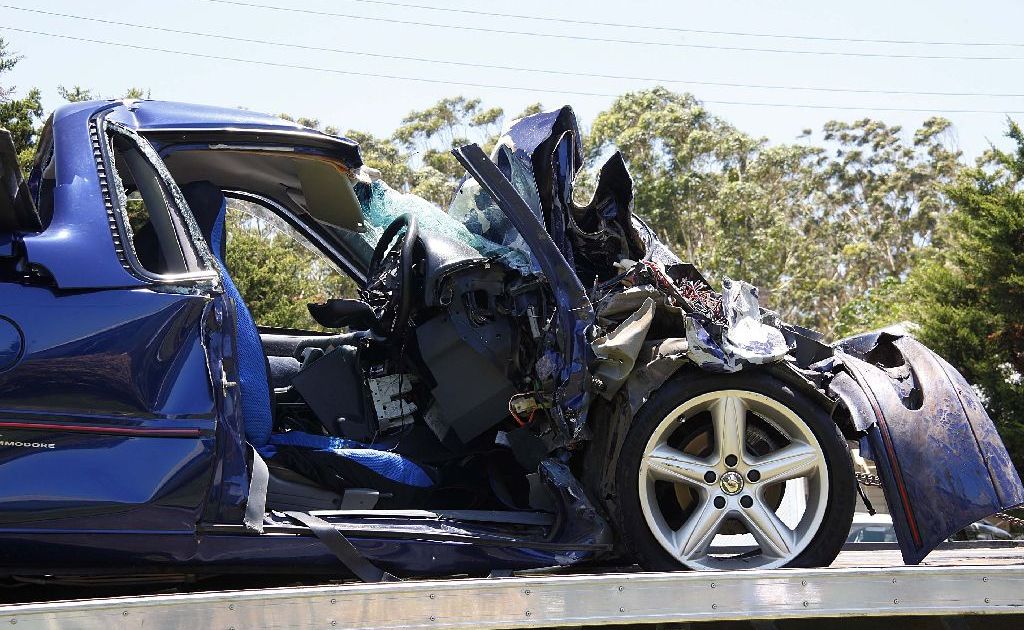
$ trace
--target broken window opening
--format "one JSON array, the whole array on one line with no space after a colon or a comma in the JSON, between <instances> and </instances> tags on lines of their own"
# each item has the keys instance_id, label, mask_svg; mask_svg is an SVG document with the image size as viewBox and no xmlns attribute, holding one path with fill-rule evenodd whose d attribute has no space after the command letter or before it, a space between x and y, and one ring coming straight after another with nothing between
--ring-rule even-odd
<instances>
[{"instance_id":1,"label":"broken window opening","mask_svg":"<svg viewBox=\"0 0 1024 630\"><path fill-rule=\"evenodd\" d=\"M122 239L128 246L139 266L149 274L159 276L176 276L206 270L200 254L195 250L183 218L174 208L168 185L141 145L143 141L108 126L108 151L120 214L119 227L122 233Z\"/></svg>"},{"instance_id":2,"label":"broken window opening","mask_svg":"<svg viewBox=\"0 0 1024 630\"><path fill-rule=\"evenodd\" d=\"M382 233L396 218L407 213L414 215L417 219L420 232L440 236L466 244L484 257L498 260L511 268L526 273L530 272L529 251L525 243L501 212L478 186L473 190L464 183L449 212L420 197L396 191L380 180L367 181L361 180L354 187L363 211L364 231L358 233L341 231L342 238L357 251L366 265ZM507 235L508 231L514 232L514 237ZM460 197L469 201L460 201Z\"/></svg>"}]
</instances>

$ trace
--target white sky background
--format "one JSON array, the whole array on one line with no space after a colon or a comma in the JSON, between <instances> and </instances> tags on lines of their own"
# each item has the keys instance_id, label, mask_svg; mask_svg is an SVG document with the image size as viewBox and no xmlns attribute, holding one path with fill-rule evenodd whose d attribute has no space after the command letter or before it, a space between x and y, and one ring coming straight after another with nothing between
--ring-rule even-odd
<instances>
[{"instance_id":1,"label":"white sky background","mask_svg":"<svg viewBox=\"0 0 1024 630\"><path fill-rule=\"evenodd\" d=\"M585 128L613 97L570 94L566 92L614 94L655 85L654 81L587 78L450 66L235 42L84 21L15 10L10 6L176 29L329 48L476 63L680 80L665 86L709 100L839 106L850 109L832 110L708 103L708 107L743 130L779 142L793 142L804 128L819 130L824 121L870 116L912 129L930 114L870 110L874 108L920 108L949 117L955 124L954 143L972 158L993 142L1003 146L1007 114L1024 121L1024 93L1023 1L969 2L946 0L861 0L854 2L788 1L620 1L560 2L529 0L510 2L395 0L412 4L617 23L728 31L833 37L1017 44L1001 46L898 45L698 34L564 24L387 6L355 0L239 0L246 2L374 17L533 32L689 44L816 51L1019 58L1008 60L944 60L772 53L583 41L507 34L493 34L259 9L199 0L77 2L70 0L0 0L0 33L24 59L11 74L20 94L32 86L42 89L47 110L62 103L55 88L77 84L107 96L119 96L131 85L150 90L154 98L231 106L319 118L323 123L387 135L406 113L452 95L478 96L512 114L536 100L549 108L572 103ZM465 87L271 67L136 50L16 32L14 28L207 54L351 71L520 87L524 90ZM688 85L686 80L815 87L1004 94L998 97L860 94ZM942 113L955 109L992 110L997 113Z\"/></svg>"}]
</instances>

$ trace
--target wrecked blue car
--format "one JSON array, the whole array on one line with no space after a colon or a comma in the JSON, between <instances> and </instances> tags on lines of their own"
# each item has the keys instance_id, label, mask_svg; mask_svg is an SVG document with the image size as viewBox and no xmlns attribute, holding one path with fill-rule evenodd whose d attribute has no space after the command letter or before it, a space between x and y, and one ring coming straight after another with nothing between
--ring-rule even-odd
<instances>
[{"instance_id":1,"label":"wrecked blue car","mask_svg":"<svg viewBox=\"0 0 1024 630\"><path fill-rule=\"evenodd\" d=\"M603 165L591 202L574 202L572 182L582 162L579 130L569 107L512 123L489 156L473 144L453 151L469 174L447 210L390 187L363 164L355 143L253 112L152 101L106 101L65 105L47 122L29 177L22 179L8 133L0 138L0 574L66 576L226 573L328 574L371 581L418 575L477 575L586 563L664 570L823 566L834 560L849 531L858 489L849 446L875 462L906 562L917 563L942 540L980 518L1024 502L1022 484L977 396L956 370L901 330L887 330L829 344L760 307L755 287L730 279L718 291L691 265L678 259L634 213L630 175L620 154ZM358 299L338 295L308 306L320 331L271 328L253 320L240 276L225 261L232 244L226 215L239 205L287 229L360 287Z\"/></svg>"}]
</instances>

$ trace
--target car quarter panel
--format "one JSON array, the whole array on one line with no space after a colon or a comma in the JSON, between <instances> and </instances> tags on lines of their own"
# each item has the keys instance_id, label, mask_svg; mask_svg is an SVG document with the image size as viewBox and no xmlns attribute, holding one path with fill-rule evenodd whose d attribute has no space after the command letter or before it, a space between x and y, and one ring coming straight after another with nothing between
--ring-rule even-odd
<instances>
[{"instance_id":1,"label":"car quarter panel","mask_svg":"<svg viewBox=\"0 0 1024 630\"><path fill-rule=\"evenodd\" d=\"M102 181L99 169L99 139L92 121L95 115L118 104L94 103L64 107L54 115L53 127L56 167L56 184L54 188L53 217L44 231L36 234L26 234L23 238L27 259L33 264L44 268L62 289L128 287L144 286L144 282L125 267L116 249L112 235L112 218L105 194L108 184Z\"/></svg>"},{"instance_id":2,"label":"car quarter panel","mask_svg":"<svg viewBox=\"0 0 1024 630\"><path fill-rule=\"evenodd\" d=\"M65 293L46 288L0 284L0 315L20 330L23 343L19 358L0 373L0 527L193 531L204 505L212 474L216 411L203 331L210 297L148 290L105 290Z\"/></svg>"}]
</instances>

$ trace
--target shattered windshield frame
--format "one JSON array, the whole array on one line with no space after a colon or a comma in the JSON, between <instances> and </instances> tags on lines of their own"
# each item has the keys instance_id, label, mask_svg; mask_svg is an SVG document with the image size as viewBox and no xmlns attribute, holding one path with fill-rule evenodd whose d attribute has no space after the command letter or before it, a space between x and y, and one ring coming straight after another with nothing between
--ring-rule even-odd
<instances>
[{"instance_id":1,"label":"shattered windshield frame","mask_svg":"<svg viewBox=\"0 0 1024 630\"><path fill-rule=\"evenodd\" d=\"M395 190L379 179L372 179L362 175L353 187L363 212L364 223L363 230L358 232L330 226L325 226L349 247L362 267L366 267L383 232L393 221L404 214L416 216L420 232L466 244L485 258L503 263L511 269L527 274L532 272L529 247L501 211L475 181L467 180L460 188L450 208L446 210L420 197Z\"/></svg>"}]
</instances>

